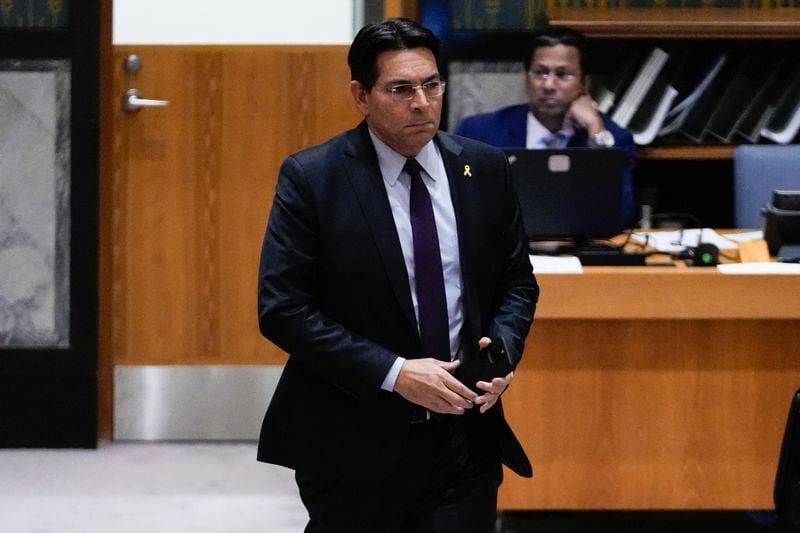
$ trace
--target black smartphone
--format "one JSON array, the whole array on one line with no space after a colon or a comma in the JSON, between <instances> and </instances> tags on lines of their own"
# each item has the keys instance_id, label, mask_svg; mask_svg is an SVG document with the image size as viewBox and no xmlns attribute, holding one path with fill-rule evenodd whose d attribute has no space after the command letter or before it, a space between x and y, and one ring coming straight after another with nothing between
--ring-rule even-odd
<instances>
[{"instance_id":1,"label":"black smartphone","mask_svg":"<svg viewBox=\"0 0 800 533\"><path fill-rule=\"evenodd\" d=\"M489 382L496 377L504 377L514 369L505 341L499 337L486 347L475 353L465 356L454 372L454 376L460 381L478 394L486 393L475 385L479 381Z\"/></svg>"}]
</instances>

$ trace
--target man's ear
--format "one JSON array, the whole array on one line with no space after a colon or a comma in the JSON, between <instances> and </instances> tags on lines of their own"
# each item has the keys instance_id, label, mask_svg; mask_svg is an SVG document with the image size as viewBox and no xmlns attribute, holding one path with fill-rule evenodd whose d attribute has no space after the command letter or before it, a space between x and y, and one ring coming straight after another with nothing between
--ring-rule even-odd
<instances>
[{"instance_id":1,"label":"man's ear","mask_svg":"<svg viewBox=\"0 0 800 533\"><path fill-rule=\"evenodd\" d=\"M356 80L352 80L349 87L354 103L361 114L365 117L367 117L369 113L369 101L368 103L369 93L364 88L362 84Z\"/></svg>"}]
</instances>

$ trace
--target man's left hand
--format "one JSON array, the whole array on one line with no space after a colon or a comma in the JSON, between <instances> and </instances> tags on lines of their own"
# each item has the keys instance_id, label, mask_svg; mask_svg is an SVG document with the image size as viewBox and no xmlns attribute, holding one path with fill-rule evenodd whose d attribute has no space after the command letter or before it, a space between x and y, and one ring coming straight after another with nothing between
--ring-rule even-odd
<instances>
[{"instance_id":1,"label":"man's left hand","mask_svg":"<svg viewBox=\"0 0 800 533\"><path fill-rule=\"evenodd\" d=\"M575 99L572 103L566 114L564 127L567 129L585 129L588 133L591 136L601 131L605 128L602 118L597 110L593 101L588 95L584 94Z\"/></svg>"},{"instance_id":2,"label":"man's left hand","mask_svg":"<svg viewBox=\"0 0 800 533\"><path fill-rule=\"evenodd\" d=\"M494 378L491 382L477 381L477 387L487 392L485 394L478 396L474 403L480 406L480 413L484 413L493 407L501 395L511 383L514 377L513 371L504 377L500 377ZM491 341L488 337L484 337L479 340L479 346L481 349L489 345Z\"/></svg>"}]
</instances>

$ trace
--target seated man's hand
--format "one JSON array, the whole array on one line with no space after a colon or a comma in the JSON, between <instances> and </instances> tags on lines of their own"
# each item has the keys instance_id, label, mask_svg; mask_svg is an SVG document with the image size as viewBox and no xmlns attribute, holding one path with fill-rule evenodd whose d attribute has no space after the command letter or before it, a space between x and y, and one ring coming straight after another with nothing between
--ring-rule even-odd
<instances>
[{"instance_id":1,"label":"seated man's hand","mask_svg":"<svg viewBox=\"0 0 800 533\"><path fill-rule=\"evenodd\" d=\"M452 373L458 365L460 361L446 362L432 358L407 359L403 364L395 384L394 390L404 398L433 412L444 414L462 414L473 405L479 396L455 378Z\"/></svg>"},{"instance_id":2,"label":"seated man's hand","mask_svg":"<svg viewBox=\"0 0 800 533\"><path fill-rule=\"evenodd\" d=\"M605 125L590 96L583 94L573 101L565 116L565 122L564 127L568 129L586 129L590 137L605 129Z\"/></svg>"}]
</instances>

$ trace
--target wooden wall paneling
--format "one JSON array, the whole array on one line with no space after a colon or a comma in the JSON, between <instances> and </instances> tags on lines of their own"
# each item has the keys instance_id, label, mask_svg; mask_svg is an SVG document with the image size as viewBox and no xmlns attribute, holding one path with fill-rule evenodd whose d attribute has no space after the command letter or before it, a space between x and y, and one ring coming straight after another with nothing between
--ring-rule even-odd
<instances>
[{"instance_id":1,"label":"wooden wall paneling","mask_svg":"<svg viewBox=\"0 0 800 533\"><path fill-rule=\"evenodd\" d=\"M194 114L202 118L202 127L193 129L192 143L196 151L194 160L195 196L187 210L190 218L182 221L195 232L187 237L195 244L194 257L188 258L197 269L194 278L195 287L187 287L188 292L197 298L197 321L188 321L187 335L197 335L197 347L190 354L201 354L211 360L218 360L223 355L219 328L224 320L220 312L220 302L223 297L222 285L223 273L220 267L224 243L220 234L220 220L223 206L220 201L223 159L223 115L222 94L224 74L220 54L209 52L196 55L192 72L196 77L193 86L197 98Z\"/></svg>"},{"instance_id":2,"label":"wooden wall paneling","mask_svg":"<svg viewBox=\"0 0 800 533\"><path fill-rule=\"evenodd\" d=\"M220 226L223 249L220 255L223 288L221 304L222 321L219 331L226 347L226 358L236 358L236 362L283 363L286 357L275 347L265 341L258 332L256 309L256 284L260 247L280 165L287 155L303 148L323 141L341 131L355 125L359 121L348 91L349 72L345 59L346 50L340 47L318 47L303 49L283 49L267 56L238 53L224 55L225 75L223 138L225 158L237 164L226 165L223 170Z\"/></svg>"},{"instance_id":3,"label":"wooden wall paneling","mask_svg":"<svg viewBox=\"0 0 800 533\"><path fill-rule=\"evenodd\" d=\"M186 47L130 46L115 48L115 95L135 86L144 97L172 100L164 109L145 109L131 116L118 110L114 113L113 236L112 284L115 298L112 308L114 363L119 364L248 364L283 363L284 355L260 337L256 319L256 287L258 254L280 163L289 153L318 142L359 122L347 89L346 46ZM142 57L143 70L132 76L122 72L122 59L130 52Z\"/></svg>"},{"instance_id":4,"label":"wooden wall paneling","mask_svg":"<svg viewBox=\"0 0 800 533\"><path fill-rule=\"evenodd\" d=\"M290 153L288 138L292 128L288 111L290 98L286 82L288 68L277 54L262 54L256 66L250 54L225 54L224 59L225 82L223 104L223 152L228 160L236 163L226 165L222 172L220 233L225 252L220 255L222 295L220 311L224 319L220 324L219 332L229 354L238 354L236 359L242 358L256 361L280 362L282 357L277 348L266 361L263 356L268 345L258 334L256 311L256 275L261 241L274 191L280 158ZM284 133L280 134L280 124L285 124Z\"/></svg>"},{"instance_id":5,"label":"wooden wall paneling","mask_svg":"<svg viewBox=\"0 0 800 533\"><path fill-rule=\"evenodd\" d=\"M145 97L171 100L169 107L162 109L147 109L124 117L130 129L128 135L127 185L123 201L127 212L124 228L127 276L124 282L126 345L116 363L134 364L140 358L149 363L165 362L170 356L205 355L201 339L209 334L202 329L211 319L204 314L207 309L201 299L213 289L204 286L206 267L200 263L203 243L198 241L195 231L209 226L202 220L204 167L210 161L202 149L212 143L211 139L198 147L204 136L220 138L215 127L217 108L209 109L209 82L197 69L202 64L195 55L139 53L144 66L134 82Z\"/></svg>"},{"instance_id":6,"label":"wooden wall paneling","mask_svg":"<svg viewBox=\"0 0 800 533\"><path fill-rule=\"evenodd\" d=\"M419 0L384 0L384 14L385 18L392 18L403 17L418 21L419 21L420 15Z\"/></svg>"}]
</instances>

